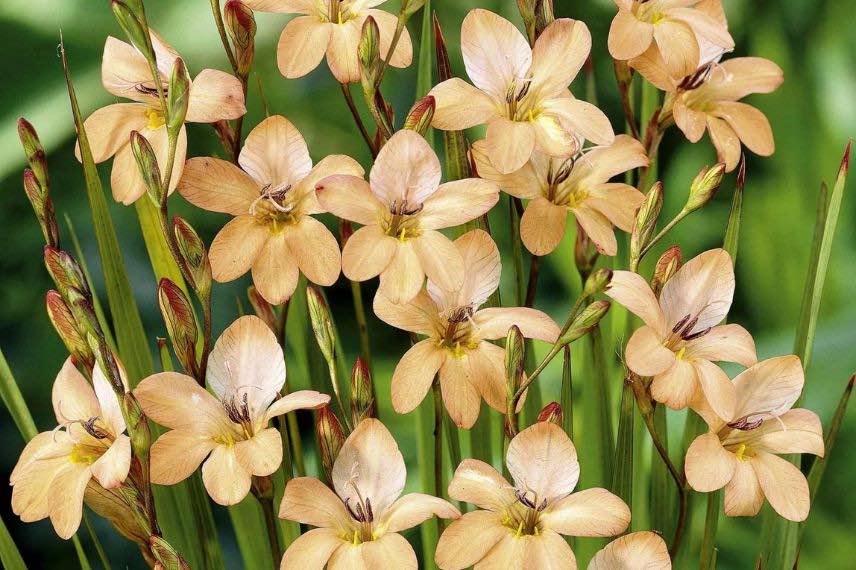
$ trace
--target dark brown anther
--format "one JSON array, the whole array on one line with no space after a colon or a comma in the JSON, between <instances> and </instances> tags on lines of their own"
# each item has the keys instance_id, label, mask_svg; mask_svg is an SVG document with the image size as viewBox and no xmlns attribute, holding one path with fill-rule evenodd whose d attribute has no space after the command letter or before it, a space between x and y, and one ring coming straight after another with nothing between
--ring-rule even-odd
<instances>
[{"instance_id":1,"label":"dark brown anther","mask_svg":"<svg viewBox=\"0 0 856 570\"><path fill-rule=\"evenodd\" d=\"M100 440L108 438L110 434L96 425L96 423L100 418L96 416L88 419L88 420L81 422L81 424L87 433L96 439Z\"/></svg>"},{"instance_id":2,"label":"dark brown anther","mask_svg":"<svg viewBox=\"0 0 856 570\"><path fill-rule=\"evenodd\" d=\"M689 314L685 316L675 324L672 330L673 333L677 333L682 330L682 329L687 322L688 322L691 317Z\"/></svg>"},{"instance_id":3,"label":"dark brown anther","mask_svg":"<svg viewBox=\"0 0 856 570\"><path fill-rule=\"evenodd\" d=\"M690 334L685 334L681 336L684 341L689 341L694 340L703 336L710 332L713 327L709 327L703 330Z\"/></svg>"},{"instance_id":4,"label":"dark brown anther","mask_svg":"<svg viewBox=\"0 0 856 570\"><path fill-rule=\"evenodd\" d=\"M755 429L759 427L763 422L763 418L759 418L751 421L749 419L750 416L746 416L735 421L727 424L731 428L743 431L750 431Z\"/></svg>"}]
</instances>

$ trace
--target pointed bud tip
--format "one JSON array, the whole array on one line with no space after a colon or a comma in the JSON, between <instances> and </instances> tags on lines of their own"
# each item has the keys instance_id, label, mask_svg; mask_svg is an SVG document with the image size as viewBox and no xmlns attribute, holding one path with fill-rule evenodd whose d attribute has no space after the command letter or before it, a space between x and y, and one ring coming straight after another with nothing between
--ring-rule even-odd
<instances>
[{"instance_id":1,"label":"pointed bud tip","mask_svg":"<svg viewBox=\"0 0 856 570\"><path fill-rule=\"evenodd\" d=\"M849 170L851 151L853 139L850 139L847 144L841 164L841 170L846 174Z\"/></svg>"},{"instance_id":2,"label":"pointed bud tip","mask_svg":"<svg viewBox=\"0 0 856 570\"><path fill-rule=\"evenodd\" d=\"M560 404L554 401L546 405L540 412L537 419L538 422L549 422L557 425L561 425L563 418L563 410Z\"/></svg>"}]
</instances>

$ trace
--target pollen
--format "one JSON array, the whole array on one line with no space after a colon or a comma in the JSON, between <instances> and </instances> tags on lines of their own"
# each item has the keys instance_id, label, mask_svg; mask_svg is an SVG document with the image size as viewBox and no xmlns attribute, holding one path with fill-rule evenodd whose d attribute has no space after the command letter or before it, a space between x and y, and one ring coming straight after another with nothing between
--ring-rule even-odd
<instances>
[{"instance_id":1,"label":"pollen","mask_svg":"<svg viewBox=\"0 0 856 570\"><path fill-rule=\"evenodd\" d=\"M145 112L148 118L148 128L153 130L159 128L165 124L165 117L159 110L155 109L149 109Z\"/></svg>"},{"instance_id":2,"label":"pollen","mask_svg":"<svg viewBox=\"0 0 856 570\"><path fill-rule=\"evenodd\" d=\"M747 448L746 444L740 444L735 453L738 460L745 461L749 459L746 455Z\"/></svg>"},{"instance_id":3,"label":"pollen","mask_svg":"<svg viewBox=\"0 0 856 570\"><path fill-rule=\"evenodd\" d=\"M686 347L682 347L677 351L676 355L676 359L681 360L683 360L685 356L686 351Z\"/></svg>"}]
</instances>

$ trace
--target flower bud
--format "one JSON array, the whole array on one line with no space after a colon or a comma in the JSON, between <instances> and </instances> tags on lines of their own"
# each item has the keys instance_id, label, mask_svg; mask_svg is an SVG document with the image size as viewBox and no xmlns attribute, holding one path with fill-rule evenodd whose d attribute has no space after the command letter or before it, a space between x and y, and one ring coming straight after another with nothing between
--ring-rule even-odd
<instances>
[{"instance_id":1,"label":"flower bud","mask_svg":"<svg viewBox=\"0 0 856 570\"><path fill-rule=\"evenodd\" d=\"M317 440L319 445L320 456L323 468L326 475L329 481L331 476L334 463L344 443L345 439L340 421L336 415L328 405L326 405L317 410L315 427Z\"/></svg>"},{"instance_id":2,"label":"flower bud","mask_svg":"<svg viewBox=\"0 0 856 570\"><path fill-rule=\"evenodd\" d=\"M160 168L158 164L157 158L150 143L142 134L137 131L131 131L130 140L131 148L134 155L137 167L140 173L149 198L157 208L160 208L167 195L162 183Z\"/></svg>"},{"instance_id":3,"label":"flower bud","mask_svg":"<svg viewBox=\"0 0 856 570\"><path fill-rule=\"evenodd\" d=\"M424 136L431 125L434 115L436 107L436 101L433 96L429 95L422 98L416 102L409 112L402 128L415 131Z\"/></svg>"},{"instance_id":4,"label":"flower bud","mask_svg":"<svg viewBox=\"0 0 856 570\"><path fill-rule=\"evenodd\" d=\"M278 328L279 322L274 307L266 300L262 296L254 286L250 286L247 290L247 296L256 316L266 323L274 334L279 334Z\"/></svg>"},{"instance_id":5,"label":"flower bud","mask_svg":"<svg viewBox=\"0 0 856 570\"><path fill-rule=\"evenodd\" d=\"M631 259L638 259L640 254L647 244L653 233L656 228L657 221L663 205L663 185L658 180L649 190L646 195L644 201L637 212L635 222L631 236Z\"/></svg>"},{"instance_id":6,"label":"flower bud","mask_svg":"<svg viewBox=\"0 0 856 570\"><path fill-rule=\"evenodd\" d=\"M438 82L443 82L453 77L450 61L443 32L438 18L436 12L432 16L434 35L435 54L437 69L437 76Z\"/></svg>"},{"instance_id":7,"label":"flower bud","mask_svg":"<svg viewBox=\"0 0 856 570\"><path fill-rule=\"evenodd\" d=\"M704 167L695 178L691 184L689 196L683 210L688 213L698 210L707 204L713 197L721 185L725 171L725 163L718 163L711 167Z\"/></svg>"},{"instance_id":8,"label":"flower bud","mask_svg":"<svg viewBox=\"0 0 856 570\"><path fill-rule=\"evenodd\" d=\"M18 123L18 135L25 153L28 164L44 194L47 193L49 186L49 178L45 151L33 126L25 118L19 118Z\"/></svg>"},{"instance_id":9,"label":"flower bud","mask_svg":"<svg viewBox=\"0 0 856 570\"><path fill-rule=\"evenodd\" d=\"M63 294L67 305L71 312L77 325L77 328L81 335L92 348L88 338L91 334L99 339L103 336L101 328L92 304L90 298L77 289L70 286Z\"/></svg>"},{"instance_id":10,"label":"flower bud","mask_svg":"<svg viewBox=\"0 0 856 570\"><path fill-rule=\"evenodd\" d=\"M576 316L567 332L558 341L560 345L566 345L571 343L586 335L598 325L609 309L611 305L610 301L600 300L590 304Z\"/></svg>"},{"instance_id":11,"label":"flower bud","mask_svg":"<svg viewBox=\"0 0 856 570\"><path fill-rule=\"evenodd\" d=\"M168 131L173 136L177 136L179 130L185 122L190 96L190 87L191 83L186 66L181 58L176 58L173 67L171 76L169 82L167 97L167 111L168 115L167 122Z\"/></svg>"},{"instance_id":12,"label":"flower bud","mask_svg":"<svg viewBox=\"0 0 856 570\"><path fill-rule=\"evenodd\" d=\"M579 223L577 223L577 227L574 251L575 264L579 273L583 276L587 276L592 270L597 260L599 253L591 239Z\"/></svg>"},{"instance_id":13,"label":"flower bud","mask_svg":"<svg viewBox=\"0 0 856 570\"><path fill-rule=\"evenodd\" d=\"M538 422L550 422L561 427L563 420L563 411L561 405L557 402L551 402L545 406L540 412L537 419Z\"/></svg>"},{"instance_id":14,"label":"flower bud","mask_svg":"<svg viewBox=\"0 0 856 570\"><path fill-rule=\"evenodd\" d=\"M368 93L374 93L376 82L380 68L381 57L380 50L380 34L378 25L374 17L369 16L362 25L361 35L358 47L358 57L360 65L361 76L364 88L368 87Z\"/></svg>"},{"instance_id":15,"label":"flower bud","mask_svg":"<svg viewBox=\"0 0 856 570\"><path fill-rule=\"evenodd\" d=\"M48 193L40 184L34 171L28 168L24 170L23 177L23 183L24 189L33 209L45 239L46 244L55 247L59 244L59 233L56 220L53 203Z\"/></svg>"},{"instance_id":16,"label":"flower bud","mask_svg":"<svg viewBox=\"0 0 856 570\"><path fill-rule=\"evenodd\" d=\"M322 293L317 289L311 285L306 288L308 310L310 317L312 327L317 342L326 362L331 366L333 361L335 353L335 333L329 309Z\"/></svg>"},{"instance_id":17,"label":"flower bud","mask_svg":"<svg viewBox=\"0 0 856 570\"><path fill-rule=\"evenodd\" d=\"M196 343L198 336L198 331L193 313L192 306L183 291L172 281L167 278L162 278L159 283L158 290L158 303L175 353L183 368L190 374L195 376L198 371L196 359Z\"/></svg>"},{"instance_id":18,"label":"flower bud","mask_svg":"<svg viewBox=\"0 0 856 570\"><path fill-rule=\"evenodd\" d=\"M606 290L610 283L613 275L612 269L604 268L600 268L589 275L584 285L582 294L584 298L589 298Z\"/></svg>"},{"instance_id":19,"label":"flower bud","mask_svg":"<svg viewBox=\"0 0 856 570\"><path fill-rule=\"evenodd\" d=\"M375 401L373 391L372 379L368 368L362 357L357 357L351 373L350 383L352 422L354 426L364 419L374 417L375 415Z\"/></svg>"},{"instance_id":20,"label":"flower bud","mask_svg":"<svg viewBox=\"0 0 856 570\"><path fill-rule=\"evenodd\" d=\"M166 540L161 537L153 534L150 538L150 550L155 558L164 570L190 570L190 566Z\"/></svg>"},{"instance_id":21,"label":"flower bud","mask_svg":"<svg viewBox=\"0 0 856 570\"><path fill-rule=\"evenodd\" d=\"M124 419L125 419L133 450L138 458L144 458L148 457L151 444L151 433L142 408L132 391L125 391L122 398L120 400Z\"/></svg>"},{"instance_id":22,"label":"flower bud","mask_svg":"<svg viewBox=\"0 0 856 570\"><path fill-rule=\"evenodd\" d=\"M111 5L112 10L117 21L128 39L131 43L139 52L145 56L148 52L146 33L141 21L140 15L141 5L137 10L135 5L139 3L132 0L128 1L112 0Z\"/></svg>"},{"instance_id":23,"label":"flower bud","mask_svg":"<svg viewBox=\"0 0 856 570\"><path fill-rule=\"evenodd\" d=\"M535 37L537 38L555 19L552 0L536 0L534 10Z\"/></svg>"},{"instance_id":24,"label":"flower bud","mask_svg":"<svg viewBox=\"0 0 856 570\"><path fill-rule=\"evenodd\" d=\"M512 325L507 334L505 349L505 359L504 359L506 379L509 399L512 398L520 387L524 373L525 349L525 340L520 330L517 325Z\"/></svg>"},{"instance_id":25,"label":"flower bud","mask_svg":"<svg viewBox=\"0 0 856 570\"><path fill-rule=\"evenodd\" d=\"M89 297L91 294L84 273L74 258L66 252L55 248L51 246L44 246L44 259L47 270L60 292L64 292L70 288L74 288L80 291L84 296Z\"/></svg>"},{"instance_id":26,"label":"flower bud","mask_svg":"<svg viewBox=\"0 0 856 570\"><path fill-rule=\"evenodd\" d=\"M87 334L87 341L95 357L97 364L112 387L117 394L124 394L126 389L122 374L115 356L102 337L97 337L91 334ZM134 426L128 426L130 432Z\"/></svg>"},{"instance_id":27,"label":"flower bud","mask_svg":"<svg viewBox=\"0 0 856 570\"><path fill-rule=\"evenodd\" d=\"M70 354L89 368L94 364L94 358L88 344L80 332L70 309L57 290L49 290L46 295L46 307L48 315L57 333Z\"/></svg>"},{"instance_id":28,"label":"flower bud","mask_svg":"<svg viewBox=\"0 0 856 570\"><path fill-rule=\"evenodd\" d=\"M227 32L234 48L238 74L244 77L248 75L253 63L255 52L254 40L256 32L256 23L252 10L239 0L228 0L224 7L224 20Z\"/></svg>"},{"instance_id":29,"label":"flower bud","mask_svg":"<svg viewBox=\"0 0 856 570\"><path fill-rule=\"evenodd\" d=\"M401 11L405 18L408 18L414 14L421 9L422 9L425 4L425 0L402 0Z\"/></svg>"},{"instance_id":30,"label":"flower bud","mask_svg":"<svg viewBox=\"0 0 856 570\"><path fill-rule=\"evenodd\" d=\"M666 282L675 274L682 264L682 254L680 246L673 245L662 254L657 263L652 278L652 289L658 297Z\"/></svg>"},{"instance_id":31,"label":"flower bud","mask_svg":"<svg viewBox=\"0 0 856 570\"><path fill-rule=\"evenodd\" d=\"M190 284L199 296L205 298L209 295L211 288L212 272L207 250L204 243L190 224L180 216L174 216L173 221L173 230L179 252L190 271L194 282Z\"/></svg>"}]
</instances>

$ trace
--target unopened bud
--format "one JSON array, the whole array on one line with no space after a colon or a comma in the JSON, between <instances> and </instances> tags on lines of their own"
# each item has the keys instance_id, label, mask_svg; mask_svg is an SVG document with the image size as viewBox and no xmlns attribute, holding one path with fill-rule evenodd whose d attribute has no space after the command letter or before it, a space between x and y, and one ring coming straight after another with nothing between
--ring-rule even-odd
<instances>
[{"instance_id":1,"label":"unopened bud","mask_svg":"<svg viewBox=\"0 0 856 570\"><path fill-rule=\"evenodd\" d=\"M23 183L24 189L33 209L45 239L46 244L56 247L59 242L59 233L56 220L53 203L47 191L40 184L35 173L31 169L26 168L23 174Z\"/></svg>"},{"instance_id":2,"label":"unopened bud","mask_svg":"<svg viewBox=\"0 0 856 570\"><path fill-rule=\"evenodd\" d=\"M508 395L511 399L520 387L524 373L525 351L525 340L522 333L517 325L512 325L507 334L505 349L505 357L504 361Z\"/></svg>"},{"instance_id":3,"label":"unopened bud","mask_svg":"<svg viewBox=\"0 0 856 570\"><path fill-rule=\"evenodd\" d=\"M437 69L437 77L439 83L447 80L453 76L449 57L443 32L439 20L435 11L432 17L434 36L435 53Z\"/></svg>"},{"instance_id":4,"label":"unopened bud","mask_svg":"<svg viewBox=\"0 0 856 570\"><path fill-rule=\"evenodd\" d=\"M121 370L115 356L102 337L97 337L91 334L87 334L87 341L91 348L96 360L96 366L100 367L100 371L117 394L124 394L126 391ZM133 425L128 427L133 430Z\"/></svg>"},{"instance_id":5,"label":"unopened bud","mask_svg":"<svg viewBox=\"0 0 856 570\"><path fill-rule=\"evenodd\" d=\"M333 466L344 443L345 439L340 421L336 415L328 405L326 405L317 410L316 419L316 435L319 446L320 456L324 471L328 479L331 478Z\"/></svg>"},{"instance_id":6,"label":"unopened bud","mask_svg":"<svg viewBox=\"0 0 856 570\"><path fill-rule=\"evenodd\" d=\"M194 282L190 284L197 293L204 298L208 296L211 289L212 271L206 247L204 243L190 224L180 216L174 216L173 221L173 230L179 252L189 269Z\"/></svg>"},{"instance_id":7,"label":"unopened bud","mask_svg":"<svg viewBox=\"0 0 856 570\"><path fill-rule=\"evenodd\" d=\"M154 151L150 143L142 134L137 131L131 131L130 138L131 149L135 158L136 164L144 184L148 197L157 208L160 208L166 197L166 192L162 184L160 168Z\"/></svg>"},{"instance_id":8,"label":"unopened bud","mask_svg":"<svg viewBox=\"0 0 856 570\"><path fill-rule=\"evenodd\" d=\"M256 24L252 10L239 0L229 0L224 7L224 18L225 26L234 48L238 74L245 78L248 74L252 66L255 53L255 45L254 40L256 32Z\"/></svg>"},{"instance_id":9,"label":"unopened bud","mask_svg":"<svg viewBox=\"0 0 856 570\"><path fill-rule=\"evenodd\" d=\"M379 71L381 58L380 51L380 34L378 25L374 17L369 16L362 25L361 35L358 47L358 59L360 64L361 76L364 87L370 87L369 92L374 94L374 89Z\"/></svg>"},{"instance_id":10,"label":"unopened bud","mask_svg":"<svg viewBox=\"0 0 856 570\"><path fill-rule=\"evenodd\" d=\"M436 107L436 101L433 96L429 95L422 98L416 102L409 112L405 120L403 128L415 131L424 136L431 125L434 115Z\"/></svg>"},{"instance_id":11,"label":"unopened bud","mask_svg":"<svg viewBox=\"0 0 856 570\"><path fill-rule=\"evenodd\" d=\"M151 445L151 432L145 420L146 418L141 406L132 391L125 391L123 396L120 401L123 413L131 439L132 446L137 456L147 456Z\"/></svg>"},{"instance_id":12,"label":"unopened bud","mask_svg":"<svg viewBox=\"0 0 856 570\"><path fill-rule=\"evenodd\" d=\"M373 391L372 379L368 367L362 357L357 357L353 367L350 380L351 402L352 422L354 426L364 419L374 417L375 415L375 401Z\"/></svg>"},{"instance_id":13,"label":"unopened bud","mask_svg":"<svg viewBox=\"0 0 856 570\"><path fill-rule=\"evenodd\" d=\"M113 0L111 3L111 8L118 23L133 46L144 56L147 52L147 42L146 33L141 21L139 13L142 8L136 9L134 0L128 1Z\"/></svg>"},{"instance_id":14,"label":"unopened bud","mask_svg":"<svg viewBox=\"0 0 856 570\"><path fill-rule=\"evenodd\" d=\"M18 123L18 135L26 156L27 161L43 193L47 193L49 186L49 181L46 154L37 133L32 124L23 118L19 118Z\"/></svg>"},{"instance_id":15,"label":"unopened bud","mask_svg":"<svg viewBox=\"0 0 856 570\"><path fill-rule=\"evenodd\" d=\"M588 298L605 291L611 281L613 274L612 270L607 268L600 268L589 275L584 285L582 295L584 298Z\"/></svg>"},{"instance_id":16,"label":"unopened bud","mask_svg":"<svg viewBox=\"0 0 856 570\"><path fill-rule=\"evenodd\" d=\"M70 287L62 293L68 307L74 317L78 329L87 342L91 346L88 339L90 335L101 338L103 334L92 304L89 297L84 294L78 289Z\"/></svg>"},{"instance_id":17,"label":"unopened bud","mask_svg":"<svg viewBox=\"0 0 856 570\"><path fill-rule=\"evenodd\" d=\"M162 566L163 570L190 570L190 566L166 540L156 535L152 535L149 540L150 549L157 562Z\"/></svg>"},{"instance_id":18,"label":"unopened bud","mask_svg":"<svg viewBox=\"0 0 856 570\"><path fill-rule=\"evenodd\" d=\"M167 97L167 110L168 114L167 125L169 133L173 136L177 136L180 128L184 124L189 104L191 83L186 66L181 58L176 58L172 69L172 73L169 82Z\"/></svg>"},{"instance_id":19,"label":"unopened bud","mask_svg":"<svg viewBox=\"0 0 856 570\"><path fill-rule=\"evenodd\" d=\"M313 331L320 349L328 365L333 362L335 351L335 334L333 325L328 306L323 295L319 290L312 286L307 286L306 290L308 310Z\"/></svg>"},{"instance_id":20,"label":"unopened bud","mask_svg":"<svg viewBox=\"0 0 856 570\"><path fill-rule=\"evenodd\" d=\"M574 256L575 264L579 273L584 277L590 274L597 260L599 253L594 243L579 223L577 223L577 227L574 251Z\"/></svg>"},{"instance_id":21,"label":"unopened bud","mask_svg":"<svg viewBox=\"0 0 856 570\"><path fill-rule=\"evenodd\" d=\"M682 262L682 252L680 246L673 245L664 252L659 259L655 267L652 279L652 289L658 297L666 282L674 275L681 266Z\"/></svg>"},{"instance_id":22,"label":"unopened bud","mask_svg":"<svg viewBox=\"0 0 856 570\"><path fill-rule=\"evenodd\" d=\"M656 228L657 221L663 205L663 187L662 183L658 181L650 188L645 197L644 201L637 212L635 221L631 236L631 259L638 259L640 254L647 244Z\"/></svg>"},{"instance_id":23,"label":"unopened bud","mask_svg":"<svg viewBox=\"0 0 856 570\"><path fill-rule=\"evenodd\" d=\"M563 411L561 405L557 402L551 402L545 406L540 412L537 419L538 422L549 422L561 426L563 419Z\"/></svg>"},{"instance_id":24,"label":"unopened bud","mask_svg":"<svg viewBox=\"0 0 856 570\"><path fill-rule=\"evenodd\" d=\"M425 0L402 0L401 12L407 19L421 9L425 4Z\"/></svg>"},{"instance_id":25,"label":"unopened bud","mask_svg":"<svg viewBox=\"0 0 856 570\"><path fill-rule=\"evenodd\" d=\"M70 288L74 288L81 292L84 296L89 297L90 293L89 288L84 273L73 257L66 252L55 248L51 246L45 246L44 250L44 259L47 270L60 292L63 293Z\"/></svg>"},{"instance_id":26,"label":"unopened bud","mask_svg":"<svg viewBox=\"0 0 856 570\"><path fill-rule=\"evenodd\" d=\"M192 306L183 291L172 281L167 278L162 278L159 283L158 292L158 303L170 338L177 357L183 368L190 374L195 376L197 371L196 354L195 348L198 335L198 331L193 313Z\"/></svg>"},{"instance_id":27,"label":"unopened bud","mask_svg":"<svg viewBox=\"0 0 856 570\"><path fill-rule=\"evenodd\" d=\"M247 292L247 296L250 303L253 308L255 314L276 334L278 334L278 319L273 306L262 296L254 286L249 286Z\"/></svg>"},{"instance_id":28,"label":"unopened bud","mask_svg":"<svg viewBox=\"0 0 856 570\"><path fill-rule=\"evenodd\" d=\"M46 307L48 315L57 333L70 354L89 368L94 364L94 358L87 342L81 334L71 311L59 292L55 290L49 290L46 295Z\"/></svg>"},{"instance_id":29,"label":"unopened bud","mask_svg":"<svg viewBox=\"0 0 856 570\"><path fill-rule=\"evenodd\" d=\"M569 344L584 336L594 329L598 325L609 309L611 305L610 301L600 300L589 304L573 321L570 327L564 335L559 339L559 344L564 345Z\"/></svg>"},{"instance_id":30,"label":"unopened bud","mask_svg":"<svg viewBox=\"0 0 856 570\"><path fill-rule=\"evenodd\" d=\"M689 196L686 204L683 209L687 213L695 211L706 205L713 197L721 185L725 171L725 163L718 163L711 167L704 167L695 178L691 184Z\"/></svg>"},{"instance_id":31,"label":"unopened bud","mask_svg":"<svg viewBox=\"0 0 856 570\"><path fill-rule=\"evenodd\" d=\"M535 33L536 39L555 19L552 0L537 0L535 3L534 13Z\"/></svg>"}]
</instances>

